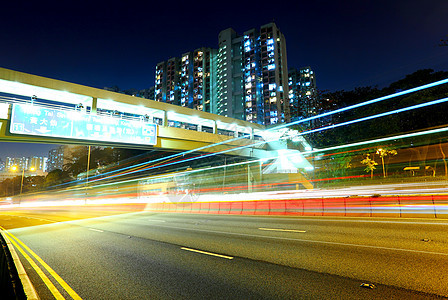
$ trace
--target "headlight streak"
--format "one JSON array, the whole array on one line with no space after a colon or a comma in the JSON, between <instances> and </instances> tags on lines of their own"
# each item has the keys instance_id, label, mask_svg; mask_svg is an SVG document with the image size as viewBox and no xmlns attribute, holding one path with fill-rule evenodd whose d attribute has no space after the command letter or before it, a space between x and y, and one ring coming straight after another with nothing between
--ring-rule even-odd
<instances>
[{"instance_id":1,"label":"headlight streak","mask_svg":"<svg viewBox=\"0 0 448 300\"><path fill-rule=\"evenodd\" d=\"M168 164L163 164L163 161L171 160L175 158L213 147L226 144L235 141L243 139L245 137L242 136L217 143L174 154L161 158L120 169L93 176L90 178L94 182L136 173L151 169L168 166L180 163L213 156L230 152L258 146L271 142L282 140L290 138L289 136L268 140L262 141L249 145L231 148L217 152L205 154L191 158L182 159ZM414 88L364 102L311 117L267 129L264 131L273 131L328 116L336 114L382 101L422 90L444 84L448 83L448 79L439 81ZM366 117L307 131L300 132L298 136L301 136L312 133L352 124L385 116L441 103L448 101L448 98L441 99L396 110ZM372 141L366 141L357 143L331 147L324 149L304 151L302 154L309 154L348 147L352 147L366 144ZM374 140L373 142L387 141L393 139L400 138L398 137ZM403 138L425 134L416 133L416 134L403 135ZM261 160L252 160L247 163L257 162ZM98 177L111 174L110 176L99 178ZM135 171L125 172L130 169ZM153 164L153 166L147 167L149 164ZM426 134L434 133L430 131ZM113 175L119 171L120 173ZM446 130L436 131L441 132ZM143 169L138 170L140 167Z\"/></svg>"}]
</instances>

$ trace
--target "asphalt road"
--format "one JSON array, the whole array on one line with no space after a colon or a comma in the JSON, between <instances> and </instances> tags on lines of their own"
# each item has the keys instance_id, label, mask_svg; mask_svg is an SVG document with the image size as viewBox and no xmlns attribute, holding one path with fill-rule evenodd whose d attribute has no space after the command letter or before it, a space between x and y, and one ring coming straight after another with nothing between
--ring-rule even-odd
<instances>
[{"instance_id":1,"label":"asphalt road","mask_svg":"<svg viewBox=\"0 0 448 300\"><path fill-rule=\"evenodd\" d=\"M64 210L60 213L36 210L0 214L0 225L7 223L10 232L36 253L45 262L83 299L430 299L448 295L448 220L308 217L273 217L173 214L158 214L143 212L101 216ZM42 280L24 257L19 255L42 299L54 298ZM55 284L65 298L71 299L59 284ZM363 283L375 284L375 289L359 287ZM18 225L24 219L27 227Z\"/></svg>"}]
</instances>

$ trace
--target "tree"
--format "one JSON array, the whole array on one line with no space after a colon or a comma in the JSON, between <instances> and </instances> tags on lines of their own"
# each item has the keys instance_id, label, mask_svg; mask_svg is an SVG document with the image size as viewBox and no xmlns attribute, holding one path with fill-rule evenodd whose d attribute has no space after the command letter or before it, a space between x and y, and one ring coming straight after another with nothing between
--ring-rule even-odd
<instances>
[{"instance_id":1,"label":"tree","mask_svg":"<svg viewBox=\"0 0 448 300\"><path fill-rule=\"evenodd\" d=\"M365 158L360 162L365 165L366 165L366 168L364 170L371 173L371 179L373 179L373 172L376 168L375 166L379 164L374 161L374 160L370 158L370 154L366 154L366 158Z\"/></svg>"},{"instance_id":2,"label":"tree","mask_svg":"<svg viewBox=\"0 0 448 300\"><path fill-rule=\"evenodd\" d=\"M55 169L47 174L44 181L44 186L46 187L50 187L58 185L68 181L71 179L70 175L65 171L59 169Z\"/></svg>"},{"instance_id":3,"label":"tree","mask_svg":"<svg viewBox=\"0 0 448 300\"><path fill-rule=\"evenodd\" d=\"M88 153L88 146L81 146L76 148L72 151L71 156L68 161L64 166L64 170L68 172L71 176L75 178L79 174L87 171ZM91 146L89 165L88 169L91 170L96 169L100 166L106 165L116 160L116 156L114 153L113 148L107 148L103 147Z\"/></svg>"},{"instance_id":4,"label":"tree","mask_svg":"<svg viewBox=\"0 0 448 300\"><path fill-rule=\"evenodd\" d=\"M386 175L387 173L385 168L384 157L389 155L390 156L388 157L397 155L397 151L395 150L390 150L383 148L379 148L376 153L377 155L378 153L381 158L382 162L383 173L383 177L386 178Z\"/></svg>"},{"instance_id":5,"label":"tree","mask_svg":"<svg viewBox=\"0 0 448 300\"><path fill-rule=\"evenodd\" d=\"M439 148L441 152L443 161L444 162L445 172L445 177L448 177L448 168L446 158L445 152L443 150L442 143L440 139L439 144Z\"/></svg>"},{"instance_id":6,"label":"tree","mask_svg":"<svg viewBox=\"0 0 448 300\"><path fill-rule=\"evenodd\" d=\"M334 128L330 130L321 131L311 134L309 138L313 145L317 148L356 142L387 136L396 135L403 132L411 132L437 126L443 126L448 123L448 102L434 105L373 119ZM324 94L321 99L328 99L328 103L331 103L331 110L335 110L391 94L448 78L448 71L435 71L431 69L422 69L410 74L382 89L375 87L358 87L350 91L342 90ZM431 101L448 97L448 85L445 84L409 94L396 97L392 101L373 103L358 109L353 109L336 114L329 117L331 124L337 124L391 111Z\"/></svg>"},{"instance_id":7,"label":"tree","mask_svg":"<svg viewBox=\"0 0 448 300\"><path fill-rule=\"evenodd\" d=\"M0 185L0 195L3 196L11 196L19 189L16 187L15 186L18 181L16 178L8 178L1 182Z\"/></svg>"},{"instance_id":8,"label":"tree","mask_svg":"<svg viewBox=\"0 0 448 300\"><path fill-rule=\"evenodd\" d=\"M71 156L67 160L69 161L64 166L64 170L68 172L74 179L80 174L86 172L87 170L93 170L105 167L106 166L115 165L119 162L135 156L141 155L148 151L133 149L122 149L110 147L91 146L90 156L90 160L88 159L88 146L79 146L72 151ZM87 163L89 161L89 166L87 169ZM132 160L128 163L135 163Z\"/></svg>"},{"instance_id":9,"label":"tree","mask_svg":"<svg viewBox=\"0 0 448 300\"><path fill-rule=\"evenodd\" d=\"M37 191L41 189L44 185L45 180L45 176L25 176L23 182L23 188L22 186L23 193Z\"/></svg>"}]
</instances>

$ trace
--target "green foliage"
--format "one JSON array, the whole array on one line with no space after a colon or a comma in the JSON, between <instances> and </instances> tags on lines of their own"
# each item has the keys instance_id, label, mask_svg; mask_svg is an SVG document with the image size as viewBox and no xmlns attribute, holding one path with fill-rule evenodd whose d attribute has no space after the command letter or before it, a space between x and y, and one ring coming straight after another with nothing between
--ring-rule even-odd
<instances>
[{"instance_id":1,"label":"green foliage","mask_svg":"<svg viewBox=\"0 0 448 300\"><path fill-rule=\"evenodd\" d=\"M49 172L45 178L43 183L44 187L50 187L55 186L61 184L70 180L71 178L68 172L58 169L52 170L54 171Z\"/></svg>"},{"instance_id":2,"label":"green foliage","mask_svg":"<svg viewBox=\"0 0 448 300\"><path fill-rule=\"evenodd\" d=\"M351 154L345 153L333 155L327 160L325 162L321 167L321 171L325 177L333 178L345 176L347 175L348 170L352 168L352 158Z\"/></svg>"},{"instance_id":3,"label":"green foliage","mask_svg":"<svg viewBox=\"0 0 448 300\"><path fill-rule=\"evenodd\" d=\"M380 157L382 162L383 175L385 179L387 171L386 170L385 166L384 157L389 156L390 159L390 156L394 156L397 155L397 151L394 149L379 148L376 152L376 155L377 153Z\"/></svg>"},{"instance_id":4,"label":"green foliage","mask_svg":"<svg viewBox=\"0 0 448 300\"><path fill-rule=\"evenodd\" d=\"M425 129L448 124L448 103L442 103L401 113L369 120L316 133L311 135L310 140L314 147L324 147L336 145L340 145L387 136L396 135L400 133ZM325 98L334 105L333 110L345 107L430 83L448 78L448 72L436 72L430 68L414 72L382 89L375 87L360 87L350 91L338 91L325 94ZM328 124L337 124L410 106L448 97L448 84L439 86L387 100L332 116Z\"/></svg>"},{"instance_id":5,"label":"green foliage","mask_svg":"<svg viewBox=\"0 0 448 300\"><path fill-rule=\"evenodd\" d=\"M379 164L376 162L371 158L370 159L370 154L366 154L366 157L360 162L366 166L364 170L371 173L371 178L373 178L373 172L376 168L375 166Z\"/></svg>"},{"instance_id":6,"label":"green foliage","mask_svg":"<svg viewBox=\"0 0 448 300\"><path fill-rule=\"evenodd\" d=\"M108 147L103 147L91 146L90 155L90 159L88 169L91 170L97 169L128 158L145 152L141 150L127 149L123 149ZM87 146L78 146L72 153L70 158L68 158L68 162L64 166L64 170L74 178L79 174L87 171L87 165L89 153Z\"/></svg>"},{"instance_id":7,"label":"green foliage","mask_svg":"<svg viewBox=\"0 0 448 300\"><path fill-rule=\"evenodd\" d=\"M0 183L0 196L11 196L19 192L20 190L20 180L21 180L20 176L17 176L13 178L8 178L1 182Z\"/></svg>"}]
</instances>

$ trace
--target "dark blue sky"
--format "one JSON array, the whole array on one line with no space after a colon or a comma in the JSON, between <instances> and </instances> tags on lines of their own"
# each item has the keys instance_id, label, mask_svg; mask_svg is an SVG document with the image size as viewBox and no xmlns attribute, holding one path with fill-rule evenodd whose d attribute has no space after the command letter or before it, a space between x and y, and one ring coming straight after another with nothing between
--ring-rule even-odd
<instances>
[{"instance_id":1,"label":"dark blue sky","mask_svg":"<svg viewBox=\"0 0 448 300\"><path fill-rule=\"evenodd\" d=\"M11 1L2 4L2 26L0 30L0 66L5 68L100 88L117 85L122 89L136 88L141 89L154 85L154 66L159 62L202 46L217 47L218 33L231 26L240 34L247 30L274 21L285 35L289 67L311 66L316 72L318 87L322 90L349 90L358 86L374 85L383 86L419 69L430 68L437 70L448 70L448 47L438 47L440 39L448 39L448 0L414 0L286 1L183 1L178 3L171 1L91 1L84 5L82 1L34 1L30 3ZM0 158L10 153L26 155L38 147L11 147L11 144L0 143Z\"/></svg>"}]
</instances>

